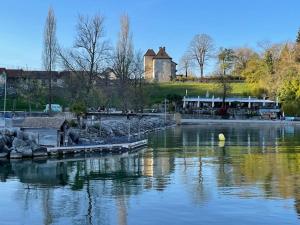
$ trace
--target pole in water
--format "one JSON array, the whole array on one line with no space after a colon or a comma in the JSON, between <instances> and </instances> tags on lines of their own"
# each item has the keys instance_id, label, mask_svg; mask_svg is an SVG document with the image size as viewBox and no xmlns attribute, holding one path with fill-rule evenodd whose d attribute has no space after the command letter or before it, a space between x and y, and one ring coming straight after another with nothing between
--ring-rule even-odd
<instances>
[{"instance_id":1,"label":"pole in water","mask_svg":"<svg viewBox=\"0 0 300 225\"><path fill-rule=\"evenodd\" d=\"M7 93L6 94L7 90L7 76L5 72L4 74L5 81L4 86L5 84L4 89L4 110L3 114L4 120L4 127L6 127L5 115L6 113L6 99L7 95L6 97Z\"/></svg>"}]
</instances>

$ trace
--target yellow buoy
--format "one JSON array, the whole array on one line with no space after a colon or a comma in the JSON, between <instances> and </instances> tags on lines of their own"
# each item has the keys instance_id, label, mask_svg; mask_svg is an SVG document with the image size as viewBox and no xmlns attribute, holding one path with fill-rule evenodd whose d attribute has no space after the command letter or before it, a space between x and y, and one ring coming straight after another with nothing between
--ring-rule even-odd
<instances>
[{"instance_id":1,"label":"yellow buoy","mask_svg":"<svg viewBox=\"0 0 300 225\"><path fill-rule=\"evenodd\" d=\"M219 141L218 146L221 148L225 147L225 141Z\"/></svg>"},{"instance_id":2,"label":"yellow buoy","mask_svg":"<svg viewBox=\"0 0 300 225\"><path fill-rule=\"evenodd\" d=\"M225 141L225 137L223 133L221 133L218 135L219 141Z\"/></svg>"}]
</instances>

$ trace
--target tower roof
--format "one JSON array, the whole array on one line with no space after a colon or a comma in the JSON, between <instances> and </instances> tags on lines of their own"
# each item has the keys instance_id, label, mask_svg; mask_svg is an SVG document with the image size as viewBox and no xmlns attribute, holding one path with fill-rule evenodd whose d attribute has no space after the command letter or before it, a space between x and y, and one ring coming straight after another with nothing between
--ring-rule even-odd
<instances>
[{"instance_id":1,"label":"tower roof","mask_svg":"<svg viewBox=\"0 0 300 225\"><path fill-rule=\"evenodd\" d=\"M156 56L156 54L153 49L148 49L144 56Z\"/></svg>"},{"instance_id":2,"label":"tower roof","mask_svg":"<svg viewBox=\"0 0 300 225\"><path fill-rule=\"evenodd\" d=\"M154 58L157 59L173 59L166 53L165 48L166 47L160 47L158 52Z\"/></svg>"}]
</instances>

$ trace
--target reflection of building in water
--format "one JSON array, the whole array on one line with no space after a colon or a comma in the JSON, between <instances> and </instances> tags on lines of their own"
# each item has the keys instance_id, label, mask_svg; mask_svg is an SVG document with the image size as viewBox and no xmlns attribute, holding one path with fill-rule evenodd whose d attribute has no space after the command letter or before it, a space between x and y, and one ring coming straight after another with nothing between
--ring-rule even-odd
<instances>
[{"instance_id":1,"label":"reflection of building in water","mask_svg":"<svg viewBox=\"0 0 300 225\"><path fill-rule=\"evenodd\" d=\"M149 156L144 158L143 159L143 167L142 171L143 171L145 176L148 176L153 177L154 175L154 170L153 172L154 168L153 170L154 164L153 159L153 155L151 152L151 156L149 153Z\"/></svg>"},{"instance_id":2,"label":"reflection of building in water","mask_svg":"<svg viewBox=\"0 0 300 225\"><path fill-rule=\"evenodd\" d=\"M68 181L67 165L65 163L61 163L53 162L43 163L27 161L11 162L11 169L12 173L18 177L22 183L27 183L35 185L50 186L62 185L66 185Z\"/></svg>"},{"instance_id":3,"label":"reflection of building in water","mask_svg":"<svg viewBox=\"0 0 300 225\"><path fill-rule=\"evenodd\" d=\"M160 153L159 152L154 150L153 152L145 154L145 155L142 159L142 165L141 171L143 171L143 175L148 176L146 177L151 177L151 179L145 179L145 187L148 188L155 187L160 190L164 189L167 185L168 179L165 178L174 170L174 158L169 155L164 156L156 155Z\"/></svg>"}]
</instances>

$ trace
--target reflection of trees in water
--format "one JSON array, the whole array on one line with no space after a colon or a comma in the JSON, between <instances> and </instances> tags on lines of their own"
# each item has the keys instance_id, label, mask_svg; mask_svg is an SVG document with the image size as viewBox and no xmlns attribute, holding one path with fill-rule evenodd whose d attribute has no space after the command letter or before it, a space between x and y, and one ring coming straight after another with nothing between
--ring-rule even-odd
<instances>
[{"instance_id":1,"label":"reflection of trees in water","mask_svg":"<svg viewBox=\"0 0 300 225\"><path fill-rule=\"evenodd\" d=\"M291 146L286 147L281 146L282 141L293 137L281 128L272 129L268 127L260 129L255 128L225 127L212 127L208 126L200 129L193 127L174 128L169 130L155 133L150 142L156 149L125 156L112 156L94 159L87 159L38 162L27 161L21 162L0 162L0 178L3 182L10 177L17 177L24 185L24 189L19 190L16 199L24 205L24 211L29 211L32 204L40 204L43 215L44 224L58 223L65 218L71 218L71 224L109 224L114 217L117 224L127 224L127 213L130 196L138 195L146 189L152 189L163 191L171 182L171 174L179 175L184 189L195 204L202 204L210 199L213 190L211 181L216 182L218 187L224 188L234 186L244 188L259 187L266 198L272 197L295 198L295 207L298 213L300 208L299 178L300 170L300 153ZM224 132L227 139L224 147L219 147L217 137L220 132ZM212 166L207 167L205 163L207 159ZM263 150L273 153L262 154ZM275 146L278 150L276 154L274 150ZM110 199L114 199L113 206ZM280 144L275 144L275 139ZM273 143L269 147L267 143ZM58 186L63 188L54 188ZM295 138L299 138L293 134Z\"/></svg>"},{"instance_id":2,"label":"reflection of trees in water","mask_svg":"<svg viewBox=\"0 0 300 225\"><path fill-rule=\"evenodd\" d=\"M197 157L190 158L182 158L182 164L181 161L177 162L177 170L179 171L181 179L185 189L190 196L190 199L193 203L198 204L202 204L205 202L207 202L210 197L211 193L209 185L206 182L208 177L204 178L205 174L203 174L203 164L201 156Z\"/></svg>"},{"instance_id":3,"label":"reflection of trees in water","mask_svg":"<svg viewBox=\"0 0 300 225\"><path fill-rule=\"evenodd\" d=\"M240 195L244 197L256 196L257 193L251 193L251 191L258 191L250 188L258 186L266 198L276 197L287 198L294 198L296 210L300 217L300 192L299 188L300 184L299 180L300 168L300 155L299 151L300 141L300 130L298 127L274 126L253 126L205 126L195 127L191 126L183 127L181 134L182 145L185 152L185 157L199 157L198 151L194 149L201 149L200 156L205 157L212 156L217 158L217 162L213 162L218 166L217 176L216 178L219 187L225 188L235 186L240 188ZM220 147L216 146L218 142L217 137L218 133L224 133L226 137L225 147ZM208 152L204 150L212 146ZM250 191L246 195L244 190Z\"/></svg>"},{"instance_id":4,"label":"reflection of trees in water","mask_svg":"<svg viewBox=\"0 0 300 225\"><path fill-rule=\"evenodd\" d=\"M294 198L296 211L300 215L299 207L300 193L300 153L276 153L260 154L254 153L256 154L245 154L240 157L232 157L231 161L228 165L231 171L228 173L228 177L222 168L219 172L218 186L222 187L233 186L241 187L241 190L248 187L250 188L254 185L260 188L265 198L279 197L284 198ZM248 197L255 196L255 193L248 193ZM222 167L223 158L219 162ZM283 151L282 146L278 151ZM242 195L244 193L238 193Z\"/></svg>"},{"instance_id":5,"label":"reflection of trees in water","mask_svg":"<svg viewBox=\"0 0 300 225\"><path fill-rule=\"evenodd\" d=\"M64 218L70 218L73 224L108 224L115 212L112 207L106 207L112 204L108 201L112 196L115 200L118 220L119 224L127 224L127 218L128 198L133 195L137 195L141 193L150 180L152 189L162 190L167 186L168 182L166 178L172 169L174 164L174 159L168 155L162 157L152 154L148 155L141 152L139 153L126 156L112 156L95 159L69 160L51 160L42 162L28 161L4 163L0 171L0 176L4 180L10 177L16 177L28 188L24 190L20 188L18 201L25 202L25 207L34 204L40 204L44 224L56 223ZM30 213L30 206L23 210ZM64 186L64 188L54 188L58 186ZM69 187L72 191L68 191Z\"/></svg>"}]
</instances>

